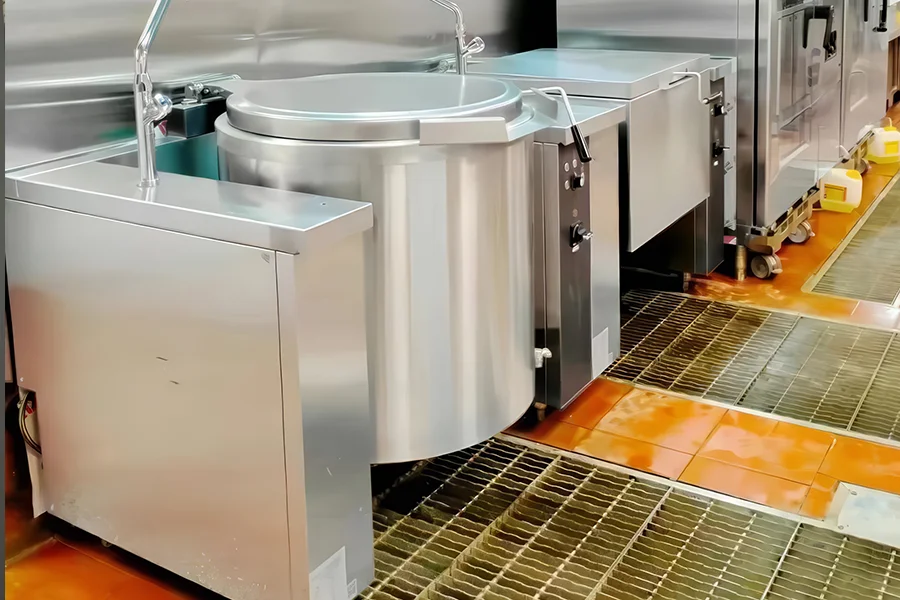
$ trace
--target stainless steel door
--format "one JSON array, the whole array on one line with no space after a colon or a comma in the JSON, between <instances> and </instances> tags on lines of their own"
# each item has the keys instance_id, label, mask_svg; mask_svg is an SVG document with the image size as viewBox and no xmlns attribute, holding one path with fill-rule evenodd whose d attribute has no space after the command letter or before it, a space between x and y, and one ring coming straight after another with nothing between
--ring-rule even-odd
<instances>
[{"instance_id":1,"label":"stainless steel door","mask_svg":"<svg viewBox=\"0 0 900 600\"><path fill-rule=\"evenodd\" d=\"M843 70L844 91L842 100L844 117L841 138L843 146L848 149L856 145L867 126L876 123L883 117L886 109L887 71L889 34L875 31L878 25L881 2L877 0L846 0L844 24L845 28Z\"/></svg>"},{"instance_id":2,"label":"stainless steel door","mask_svg":"<svg viewBox=\"0 0 900 600\"><path fill-rule=\"evenodd\" d=\"M760 221L765 224L775 221L811 188L825 172L840 160L841 124L841 25L843 21L843 0L828 1L817 5L811 1L794 5L779 12L773 26L773 39L777 40L773 57L773 73L777 78L770 87L769 106L773 107L769 123L769 151L766 166L767 192Z\"/></svg>"},{"instance_id":3,"label":"stainless steel door","mask_svg":"<svg viewBox=\"0 0 900 600\"><path fill-rule=\"evenodd\" d=\"M815 183L817 138L817 131L813 123L813 82L810 77L810 57L812 50L804 41L810 37L806 19L806 4L781 13L776 23L777 47L773 62L773 72L778 78L777 83L770 88L773 99L770 106L774 107L770 131L768 162L769 192L767 207L774 202L778 207L772 213L782 212Z\"/></svg>"},{"instance_id":4,"label":"stainless steel door","mask_svg":"<svg viewBox=\"0 0 900 600\"><path fill-rule=\"evenodd\" d=\"M842 126L844 122L842 108L846 106L843 102L843 60L845 44L842 32L845 19L845 7L848 0L824 0L823 6L831 6L834 12L833 37L834 47L830 50L826 47L819 57L821 64L819 69L817 86L813 94L815 124L818 139L817 168L817 181L843 160L844 154L841 149L842 145ZM883 77L886 77L886 63L883 69ZM818 37L809 42L818 42Z\"/></svg>"}]
</instances>

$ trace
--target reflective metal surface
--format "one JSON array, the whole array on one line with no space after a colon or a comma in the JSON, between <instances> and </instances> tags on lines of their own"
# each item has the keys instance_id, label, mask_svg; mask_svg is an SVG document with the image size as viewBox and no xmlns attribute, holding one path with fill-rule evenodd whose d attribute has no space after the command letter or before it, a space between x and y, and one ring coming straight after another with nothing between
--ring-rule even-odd
<instances>
[{"instance_id":1,"label":"reflective metal surface","mask_svg":"<svg viewBox=\"0 0 900 600\"><path fill-rule=\"evenodd\" d=\"M545 85L551 82L565 81L567 93L577 96L631 100L648 93L668 88L685 77L678 72L706 70L710 65L710 59L707 55L657 52L629 52L569 49L544 49L481 61L472 65L472 72L510 78L523 85Z\"/></svg>"},{"instance_id":2,"label":"reflective metal surface","mask_svg":"<svg viewBox=\"0 0 900 600\"><path fill-rule=\"evenodd\" d=\"M843 1L786 3L781 0L690 0L675 4L658 0L559 0L559 42L561 47L703 52L737 58L737 194L736 219L739 227L767 227L788 210L826 170L840 160L841 128L841 59L843 36ZM826 20L816 6L834 7L833 31L837 33L835 53L825 49ZM788 101L786 92L797 95Z\"/></svg>"},{"instance_id":3,"label":"reflective metal surface","mask_svg":"<svg viewBox=\"0 0 900 600\"><path fill-rule=\"evenodd\" d=\"M164 173L158 186L144 191L135 187L137 168L97 161L103 153L7 175L7 206L7 259L13 328L17 335L19 384L40 397L43 459L41 478L49 513L229 598L316 599L316 588L364 588L372 578L370 465L371 441L364 314L364 232L372 226L371 205Z\"/></svg>"},{"instance_id":4,"label":"reflective metal surface","mask_svg":"<svg viewBox=\"0 0 900 600\"><path fill-rule=\"evenodd\" d=\"M50 513L131 552L226 595L284 598L289 596L289 557L284 482L284 456L274 264L274 254L147 229L7 200L7 254L13 319L20 350L18 365L25 385L40 396L43 458L42 484ZM247 427L247 398L252 398L253 427ZM52 229L60 234L48 239L41 233ZM147 277L147 270L166 275Z\"/></svg>"},{"instance_id":5,"label":"reflective metal surface","mask_svg":"<svg viewBox=\"0 0 900 600\"><path fill-rule=\"evenodd\" d=\"M458 74L463 75L467 74L468 57L481 52L485 49L484 41L479 37L475 37L471 41L467 41L466 31L463 14L458 4L449 0L430 0L434 3L452 12L455 19L456 51L456 70Z\"/></svg>"},{"instance_id":6,"label":"reflective metal surface","mask_svg":"<svg viewBox=\"0 0 900 600\"><path fill-rule=\"evenodd\" d=\"M140 187L152 187L158 183L158 175L155 159L155 134L157 123L163 120L172 110L172 101L166 96L154 93L153 84L148 71L149 50L158 33L160 27L170 4L171 0L156 0L147 22L142 32L135 50L135 67L133 88L138 152L139 169L141 173Z\"/></svg>"},{"instance_id":7,"label":"reflective metal surface","mask_svg":"<svg viewBox=\"0 0 900 600\"><path fill-rule=\"evenodd\" d=\"M499 80L482 77L447 77L441 74L407 73L370 73L366 74L339 74L288 80L260 82L245 86L240 85L227 101L228 122L236 128L246 132L289 139L328 141L374 141L409 140L419 135L420 121L464 116L473 119L497 118L508 124L523 114L522 96L516 87Z\"/></svg>"},{"instance_id":8,"label":"reflective metal surface","mask_svg":"<svg viewBox=\"0 0 900 600\"><path fill-rule=\"evenodd\" d=\"M233 182L368 201L375 210L374 246L368 257L369 368L374 403L375 445L372 463L416 460L454 451L486 439L512 424L528 407L534 396L534 349L531 250L531 134L506 143L481 144L456 137L453 144L427 144L418 140L371 142L314 142L263 136L236 130L224 115L216 121L222 177ZM465 126L452 119L444 119L450 129ZM445 81L466 81L458 77L447 77ZM303 97L294 106L302 112ZM484 119L470 119L479 127Z\"/></svg>"},{"instance_id":9,"label":"reflective metal surface","mask_svg":"<svg viewBox=\"0 0 900 600\"><path fill-rule=\"evenodd\" d=\"M844 108L844 123L842 129L842 144L848 149L856 145L867 127L876 124L884 117L886 106L886 95L888 84L888 48L890 33L876 31L882 2L878 0L846 0L845 7L843 72L844 92L842 101ZM899 25L895 14L893 26Z\"/></svg>"},{"instance_id":10,"label":"reflective metal surface","mask_svg":"<svg viewBox=\"0 0 900 600\"><path fill-rule=\"evenodd\" d=\"M293 256L278 252L275 258L276 265L284 418L285 468L291 561L292 599L350 598L373 579L372 516L370 465L372 437L366 349L365 294L365 256L371 249L364 233L357 233L344 237L335 237L331 245ZM344 595L323 593L329 588L343 591ZM342 555L345 569L342 573L339 562Z\"/></svg>"},{"instance_id":11,"label":"reflective metal surface","mask_svg":"<svg viewBox=\"0 0 900 600\"><path fill-rule=\"evenodd\" d=\"M263 0L249 4L235 0L173 0L154 47L150 64L156 84L211 73L237 74L246 79L278 78L351 71L420 71L446 69L457 45L451 16L427 0L346 1L337 3L318 0L285 3L278 0ZM73 149L134 137L132 90L135 44L151 10L151 3L108 0L77 4L58 0L8 0L5 5L6 48L7 168L63 155ZM488 54L503 54L515 40L512 31L528 6L520 0L460 1L469 33L484 37Z\"/></svg>"},{"instance_id":12,"label":"reflective metal surface","mask_svg":"<svg viewBox=\"0 0 900 600\"><path fill-rule=\"evenodd\" d=\"M136 168L91 160L92 156L66 163L49 165L7 175L7 197L70 211L214 239L268 248L293 254L312 247L326 245L345 234L365 230L372 225L372 209L369 205L342 199L243 186L198 177L163 173L159 185L149 191L137 188L138 172ZM134 157L133 152L115 159Z\"/></svg>"},{"instance_id":13,"label":"reflective metal surface","mask_svg":"<svg viewBox=\"0 0 900 600\"><path fill-rule=\"evenodd\" d=\"M544 133L537 133L535 146L534 233L535 304L536 347L549 349L551 356L536 373L535 401L559 409L564 408L618 356L619 333L618 152L619 124L626 118L625 108L616 102L578 98L573 105L576 114L609 113L618 115L618 122L581 122L580 127L589 140L593 161L582 165L572 140L565 143L547 142ZM588 233L578 234L579 228Z\"/></svg>"},{"instance_id":14,"label":"reflective metal surface","mask_svg":"<svg viewBox=\"0 0 900 600\"><path fill-rule=\"evenodd\" d=\"M691 0L675 3L664 0L559 0L558 30L560 47L603 48L639 50L658 50L674 52L698 52L722 56L734 56L738 48L735 27L739 0Z\"/></svg>"},{"instance_id":15,"label":"reflective metal surface","mask_svg":"<svg viewBox=\"0 0 900 600\"><path fill-rule=\"evenodd\" d=\"M707 198L710 191L709 107L699 101L695 79L676 74L698 69L704 71L703 90L709 90L709 58L703 55L561 49L557 50L540 50L494 59L471 65L471 71L505 78L524 88L536 85L558 85L574 96L621 99L627 106L627 128L620 154L622 205L625 228L624 248L629 251L636 250ZM649 178L644 175L646 169L653 170L655 177Z\"/></svg>"}]
</instances>

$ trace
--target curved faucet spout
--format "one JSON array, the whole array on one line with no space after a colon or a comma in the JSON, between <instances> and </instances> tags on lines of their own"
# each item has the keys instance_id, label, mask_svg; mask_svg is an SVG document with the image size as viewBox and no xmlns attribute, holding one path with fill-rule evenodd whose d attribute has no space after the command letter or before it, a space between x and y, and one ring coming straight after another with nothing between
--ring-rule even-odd
<instances>
[{"instance_id":1,"label":"curved faucet spout","mask_svg":"<svg viewBox=\"0 0 900 600\"><path fill-rule=\"evenodd\" d=\"M450 0L429 0L433 3L453 12L456 22L455 30L456 40L456 53L457 73L464 76L467 72L467 60L468 56L479 53L484 50L485 46L484 42L480 37L476 37L469 41L466 40L466 36L463 12L458 5Z\"/></svg>"}]
</instances>

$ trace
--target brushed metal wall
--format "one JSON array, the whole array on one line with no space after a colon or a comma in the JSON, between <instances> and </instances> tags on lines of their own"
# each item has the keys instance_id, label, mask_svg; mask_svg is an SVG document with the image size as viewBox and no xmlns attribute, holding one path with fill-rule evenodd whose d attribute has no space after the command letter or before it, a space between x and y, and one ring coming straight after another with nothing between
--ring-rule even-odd
<instances>
[{"instance_id":1,"label":"brushed metal wall","mask_svg":"<svg viewBox=\"0 0 900 600\"><path fill-rule=\"evenodd\" d=\"M435 67L441 57L453 56L453 14L425 0L174 0L151 53L150 68L154 80L161 83L208 73L237 74L246 79L289 77L353 70L425 70ZM135 44L153 4L152 0L6 0L7 169L69 153L73 149L133 137L130 92ZM464 11L469 35L481 35L489 45L486 54L504 54L522 49L522 29L534 29L534 15L542 4L555 6L553 0L457 0ZM538 28L556 34L553 18L541 20ZM527 31L525 37L537 35L539 31Z\"/></svg>"},{"instance_id":2,"label":"brushed metal wall","mask_svg":"<svg viewBox=\"0 0 900 600\"><path fill-rule=\"evenodd\" d=\"M733 57L738 55L738 0L559 0L559 46L565 47L702 52L716 56Z\"/></svg>"}]
</instances>

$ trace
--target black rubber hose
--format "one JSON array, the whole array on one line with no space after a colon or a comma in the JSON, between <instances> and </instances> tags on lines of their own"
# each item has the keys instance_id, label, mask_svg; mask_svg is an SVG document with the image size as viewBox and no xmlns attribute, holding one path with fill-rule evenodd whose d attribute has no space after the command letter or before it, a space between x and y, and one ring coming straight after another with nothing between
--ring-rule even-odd
<instances>
[{"instance_id":1,"label":"black rubber hose","mask_svg":"<svg viewBox=\"0 0 900 600\"><path fill-rule=\"evenodd\" d=\"M25 422L26 416L26 406L31 400L29 392L22 400L19 405L18 411L18 421L21 434L27 446L35 452L41 455L41 447L31 436L27 429Z\"/></svg>"}]
</instances>

